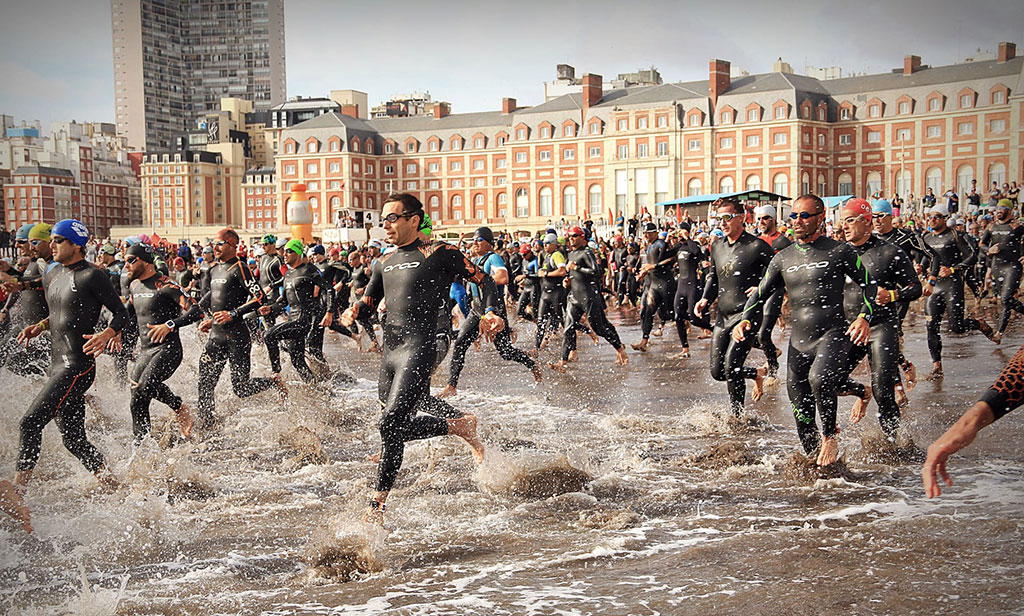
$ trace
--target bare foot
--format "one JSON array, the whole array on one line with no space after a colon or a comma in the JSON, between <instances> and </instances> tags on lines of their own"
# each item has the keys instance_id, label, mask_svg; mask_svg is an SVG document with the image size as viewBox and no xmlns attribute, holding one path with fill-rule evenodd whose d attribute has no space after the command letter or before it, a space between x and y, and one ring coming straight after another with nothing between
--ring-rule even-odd
<instances>
[{"instance_id":1,"label":"bare foot","mask_svg":"<svg viewBox=\"0 0 1024 616\"><path fill-rule=\"evenodd\" d=\"M190 407L183 402L181 406L176 412L177 421L183 437L186 439L190 438L194 423Z\"/></svg>"},{"instance_id":2,"label":"bare foot","mask_svg":"<svg viewBox=\"0 0 1024 616\"><path fill-rule=\"evenodd\" d=\"M445 398L455 396L457 393L457 388L451 385L452 384L447 384L441 392L436 396L439 398Z\"/></svg>"},{"instance_id":3,"label":"bare foot","mask_svg":"<svg viewBox=\"0 0 1024 616\"><path fill-rule=\"evenodd\" d=\"M684 346L683 350L678 353L669 356L670 359L675 359L680 360L689 358L690 356L689 348Z\"/></svg>"},{"instance_id":4,"label":"bare foot","mask_svg":"<svg viewBox=\"0 0 1024 616\"><path fill-rule=\"evenodd\" d=\"M865 392L863 397L856 400L851 411L850 422L856 424L866 415L868 405L872 397L872 389L869 385L865 385Z\"/></svg>"},{"instance_id":5,"label":"bare foot","mask_svg":"<svg viewBox=\"0 0 1024 616\"><path fill-rule=\"evenodd\" d=\"M531 373L536 383L541 383L543 374L540 366L535 364L533 368L531 369Z\"/></svg>"},{"instance_id":6,"label":"bare foot","mask_svg":"<svg viewBox=\"0 0 1024 616\"><path fill-rule=\"evenodd\" d=\"M821 467L829 466L837 461L839 450L837 438L833 436L824 438L822 442L817 460L817 465Z\"/></svg>"},{"instance_id":7,"label":"bare foot","mask_svg":"<svg viewBox=\"0 0 1024 616\"><path fill-rule=\"evenodd\" d=\"M899 408L903 408L909 405L909 399L903 387L898 385L894 387L895 391L896 402Z\"/></svg>"},{"instance_id":8,"label":"bare foot","mask_svg":"<svg viewBox=\"0 0 1024 616\"><path fill-rule=\"evenodd\" d=\"M274 383L278 390L279 395L282 399L286 399L289 394L288 388L283 379L279 373L274 373L269 377Z\"/></svg>"},{"instance_id":9,"label":"bare foot","mask_svg":"<svg viewBox=\"0 0 1024 616\"><path fill-rule=\"evenodd\" d=\"M936 362L933 366L933 369L926 379L926 380L933 381L941 380L943 377L943 370L942 366L940 362Z\"/></svg>"},{"instance_id":10,"label":"bare foot","mask_svg":"<svg viewBox=\"0 0 1024 616\"><path fill-rule=\"evenodd\" d=\"M106 466L104 466L94 473L94 475L104 491L111 492L117 490L120 486L120 484L111 472Z\"/></svg>"},{"instance_id":11,"label":"bare foot","mask_svg":"<svg viewBox=\"0 0 1024 616\"><path fill-rule=\"evenodd\" d=\"M364 523L383 527L384 521L384 505L382 502L379 508L372 507L368 507L362 518Z\"/></svg>"},{"instance_id":12,"label":"bare foot","mask_svg":"<svg viewBox=\"0 0 1024 616\"><path fill-rule=\"evenodd\" d=\"M560 373L565 373L567 368L567 362L562 360L555 362L548 362L548 367L553 370Z\"/></svg>"},{"instance_id":13,"label":"bare foot","mask_svg":"<svg viewBox=\"0 0 1024 616\"><path fill-rule=\"evenodd\" d=\"M1003 332L996 332L990 338L996 345L1000 345L1003 337Z\"/></svg>"},{"instance_id":14,"label":"bare foot","mask_svg":"<svg viewBox=\"0 0 1024 616\"><path fill-rule=\"evenodd\" d=\"M777 387L780 383L778 377L774 375L770 376L767 376L764 381L764 385L765 389Z\"/></svg>"},{"instance_id":15,"label":"bare foot","mask_svg":"<svg viewBox=\"0 0 1024 616\"><path fill-rule=\"evenodd\" d=\"M529 357L533 358L537 358L539 355L539 350L537 349L531 349L525 352Z\"/></svg>"},{"instance_id":16,"label":"bare foot","mask_svg":"<svg viewBox=\"0 0 1024 616\"><path fill-rule=\"evenodd\" d=\"M758 368L756 374L753 389L751 393L751 398L752 402L758 402L763 397L764 391L764 381L767 370L763 368Z\"/></svg>"},{"instance_id":17,"label":"bare foot","mask_svg":"<svg viewBox=\"0 0 1024 616\"><path fill-rule=\"evenodd\" d=\"M570 351L568 359L569 362L578 362L578 351L576 350L572 350L574 351Z\"/></svg>"},{"instance_id":18,"label":"bare foot","mask_svg":"<svg viewBox=\"0 0 1024 616\"><path fill-rule=\"evenodd\" d=\"M631 347L635 350L642 352L647 352L649 348L649 340L644 339L640 342L634 343L631 344Z\"/></svg>"},{"instance_id":19,"label":"bare foot","mask_svg":"<svg viewBox=\"0 0 1024 616\"><path fill-rule=\"evenodd\" d=\"M657 337L661 337L663 335L664 329L664 325L662 324L657 330L652 332L652 335Z\"/></svg>"},{"instance_id":20,"label":"bare foot","mask_svg":"<svg viewBox=\"0 0 1024 616\"><path fill-rule=\"evenodd\" d=\"M906 383L905 384L905 390L908 394L916 386L917 380L917 374L915 365L911 362L907 362L904 370Z\"/></svg>"},{"instance_id":21,"label":"bare foot","mask_svg":"<svg viewBox=\"0 0 1024 616\"><path fill-rule=\"evenodd\" d=\"M594 333L592 329L588 333L588 335L592 341L594 345L599 345L599 338L596 333Z\"/></svg>"},{"instance_id":22,"label":"bare foot","mask_svg":"<svg viewBox=\"0 0 1024 616\"><path fill-rule=\"evenodd\" d=\"M20 524L23 530L27 533L32 533L33 529L30 519L30 512L22 496L10 481L4 480L0 482L0 511L7 514Z\"/></svg>"},{"instance_id":23,"label":"bare foot","mask_svg":"<svg viewBox=\"0 0 1024 616\"><path fill-rule=\"evenodd\" d=\"M450 435L458 436L464 440L471 446L475 460L479 464L483 462L485 450L484 446L477 436L477 419L475 415L471 414L465 414L460 418L447 420Z\"/></svg>"},{"instance_id":24,"label":"bare foot","mask_svg":"<svg viewBox=\"0 0 1024 616\"><path fill-rule=\"evenodd\" d=\"M381 458L381 454L382 453L378 452L373 454L368 455L365 459L370 462L377 463L379 463Z\"/></svg>"},{"instance_id":25,"label":"bare foot","mask_svg":"<svg viewBox=\"0 0 1024 616\"><path fill-rule=\"evenodd\" d=\"M1001 334L997 334L985 320L978 319L978 328L988 339L998 345L1001 341Z\"/></svg>"},{"instance_id":26,"label":"bare foot","mask_svg":"<svg viewBox=\"0 0 1024 616\"><path fill-rule=\"evenodd\" d=\"M697 337L698 340L709 339L712 337L712 333L708 330L702 330L702 334L701 332Z\"/></svg>"},{"instance_id":27,"label":"bare foot","mask_svg":"<svg viewBox=\"0 0 1024 616\"><path fill-rule=\"evenodd\" d=\"M381 353L381 349L379 344L375 339L371 344L368 350L368 352L379 353Z\"/></svg>"},{"instance_id":28,"label":"bare foot","mask_svg":"<svg viewBox=\"0 0 1024 616\"><path fill-rule=\"evenodd\" d=\"M617 356L616 363L622 365L627 365L629 361L625 348L626 347L621 347L616 350Z\"/></svg>"}]
</instances>

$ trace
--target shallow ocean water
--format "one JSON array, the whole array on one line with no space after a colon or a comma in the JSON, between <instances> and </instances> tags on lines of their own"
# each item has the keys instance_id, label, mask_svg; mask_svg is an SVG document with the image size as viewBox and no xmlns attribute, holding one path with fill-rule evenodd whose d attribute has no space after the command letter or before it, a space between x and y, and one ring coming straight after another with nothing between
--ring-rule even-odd
<instances>
[{"instance_id":1,"label":"shallow ocean water","mask_svg":"<svg viewBox=\"0 0 1024 616\"><path fill-rule=\"evenodd\" d=\"M357 354L352 344L329 333L326 347L333 366L355 374L356 382L325 392L294 383L287 404L268 393L238 401L223 377L217 392L222 425L204 437L166 448L169 410L153 402L154 438L132 448L127 393L114 383L110 358L102 358L86 429L125 486L105 494L62 446L55 426L47 427L40 463L28 496L37 533L28 537L8 521L0 521L0 612L15 614L641 614L828 612L1008 614L1024 612L1022 526L1024 503L1024 421L1014 413L987 430L949 465L956 484L936 500L925 500L919 475L923 452L880 462L874 404L861 425L847 425L852 398L840 399L841 444L847 470L822 476L796 461L797 441L783 381L738 422L727 419L725 387L708 376L706 340L693 342L691 360L668 360L679 349L672 324L645 355L631 351L629 367L615 366L612 347L580 337L580 359L565 376L548 371L538 387L523 367L502 361L490 345L470 351L454 406L477 414L488 454L478 469L466 445L453 437L410 443L382 531L360 523L376 467L365 458L377 450L376 354ZM1022 343L1022 331L1013 326L999 348L979 336L944 336L946 379L917 385L905 414L906 435L922 450L972 403ZM18 421L39 385L4 371L0 380L8 401L0 415L0 460L13 472ZM194 402L199 339L189 331L184 364L169 384ZM907 354L925 374L929 365L921 318L907 327ZM611 313L626 344L640 337L634 316ZM268 372L265 350L254 348L254 375ZM532 338L532 325L518 324L521 348ZM755 350L747 363L759 364L763 356ZM434 382L442 386L447 361Z\"/></svg>"}]
</instances>

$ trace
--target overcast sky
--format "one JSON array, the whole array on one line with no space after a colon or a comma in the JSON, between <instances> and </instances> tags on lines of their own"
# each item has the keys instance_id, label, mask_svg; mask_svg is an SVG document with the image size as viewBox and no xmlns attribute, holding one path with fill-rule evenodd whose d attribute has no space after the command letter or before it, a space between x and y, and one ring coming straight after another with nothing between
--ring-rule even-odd
<instances>
[{"instance_id":1,"label":"overcast sky","mask_svg":"<svg viewBox=\"0 0 1024 616\"><path fill-rule=\"evenodd\" d=\"M578 76L590 71L608 78L654 65L666 81L706 80L708 60L717 56L753 73L768 71L780 56L802 74L806 65L843 67L844 73L882 72L901 66L904 55L917 53L925 64L944 65L975 54L977 48L994 51L999 41L1013 41L1024 54L1024 3L1019 0L969 0L766 2L605 1L572 2L523 0L501 4L486 0L450 2L404 1L285 0L288 95L325 96L332 88L367 91L371 106L397 93L428 90L435 100L449 100L455 113L499 109L502 96L516 97L522 106L541 103L543 82L553 80L557 63L575 65ZM27 120L114 121L109 0L18 0L6 2L0 13L0 112Z\"/></svg>"}]
</instances>

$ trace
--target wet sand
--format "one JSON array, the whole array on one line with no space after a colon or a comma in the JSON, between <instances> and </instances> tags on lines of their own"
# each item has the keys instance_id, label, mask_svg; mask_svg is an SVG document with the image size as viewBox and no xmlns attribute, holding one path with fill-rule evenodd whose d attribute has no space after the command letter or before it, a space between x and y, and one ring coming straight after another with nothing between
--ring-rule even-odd
<instances>
[{"instance_id":1,"label":"wet sand","mask_svg":"<svg viewBox=\"0 0 1024 616\"><path fill-rule=\"evenodd\" d=\"M821 475L801 463L784 381L750 409L745 421L728 421L725 386L709 379L706 341L693 341L691 360L668 360L679 348L671 323L647 355L631 351L629 367L615 366L613 349L580 336L580 358L564 376L548 371L539 387L520 365L502 362L490 345L470 352L454 406L477 414L488 454L478 470L466 445L453 437L409 444L399 481L389 501L387 533L360 524L375 467L364 458L377 450L376 354L356 354L352 344L328 333L329 358L359 378L354 385L326 394L295 384L292 399L283 407L271 394L237 401L224 377L216 393L224 422L212 434L162 450L156 437L132 451L127 394L113 384L110 358L102 358L95 392L102 411L89 411L88 433L127 485L113 495L99 492L92 477L62 448L55 426L47 427L40 463L28 499L37 533L27 537L12 523L0 521L0 607L11 614L596 614L793 613L1007 614L1024 612L1021 510L1024 506L1024 415L1012 414L988 430L949 467L957 484L932 502L922 496L919 455L879 456L876 406L858 426L847 425L852 398L840 399L840 438L846 469ZM904 414L908 436L923 449L972 403L1024 340L1024 331L1014 322L1001 348L976 335L945 337L945 381L919 383ZM4 372L0 382L10 401L1 413L0 460L12 470L17 448L17 422L39 385ZM186 361L170 385L194 400L198 342L186 335ZM908 326L907 351L923 378L929 367L921 317ZM611 314L626 344L640 338L634 315ZM169 410L153 402L155 431L167 430ZM254 350L254 375L268 372L265 351ZM520 347L532 338L532 326L520 324ZM754 350L748 363L759 364L763 356Z\"/></svg>"}]
</instances>

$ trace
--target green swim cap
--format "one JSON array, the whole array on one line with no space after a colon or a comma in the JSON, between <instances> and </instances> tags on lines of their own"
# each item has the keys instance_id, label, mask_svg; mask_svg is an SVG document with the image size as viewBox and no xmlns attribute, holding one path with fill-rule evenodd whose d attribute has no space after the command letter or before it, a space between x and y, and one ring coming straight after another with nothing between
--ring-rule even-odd
<instances>
[{"instance_id":1,"label":"green swim cap","mask_svg":"<svg viewBox=\"0 0 1024 616\"><path fill-rule=\"evenodd\" d=\"M300 239L292 239L287 242L284 248L292 251L301 257L304 255L305 249L304 245Z\"/></svg>"},{"instance_id":2,"label":"green swim cap","mask_svg":"<svg viewBox=\"0 0 1024 616\"><path fill-rule=\"evenodd\" d=\"M52 225L45 223L36 223L28 233L28 239L33 240L50 241Z\"/></svg>"},{"instance_id":3,"label":"green swim cap","mask_svg":"<svg viewBox=\"0 0 1024 616\"><path fill-rule=\"evenodd\" d=\"M261 244L276 244L277 240L276 236L272 234L267 234L262 237Z\"/></svg>"},{"instance_id":4,"label":"green swim cap","mask_svg":"<svg viewBox=\"0 0 1024 616\"><path fill-rule=\"evenodd\" d=\"M424 213L424 216L422 226L422 232L428 237L430 237L432 233L432 219L429 214Z\"/></svg>"}]
</instances>

